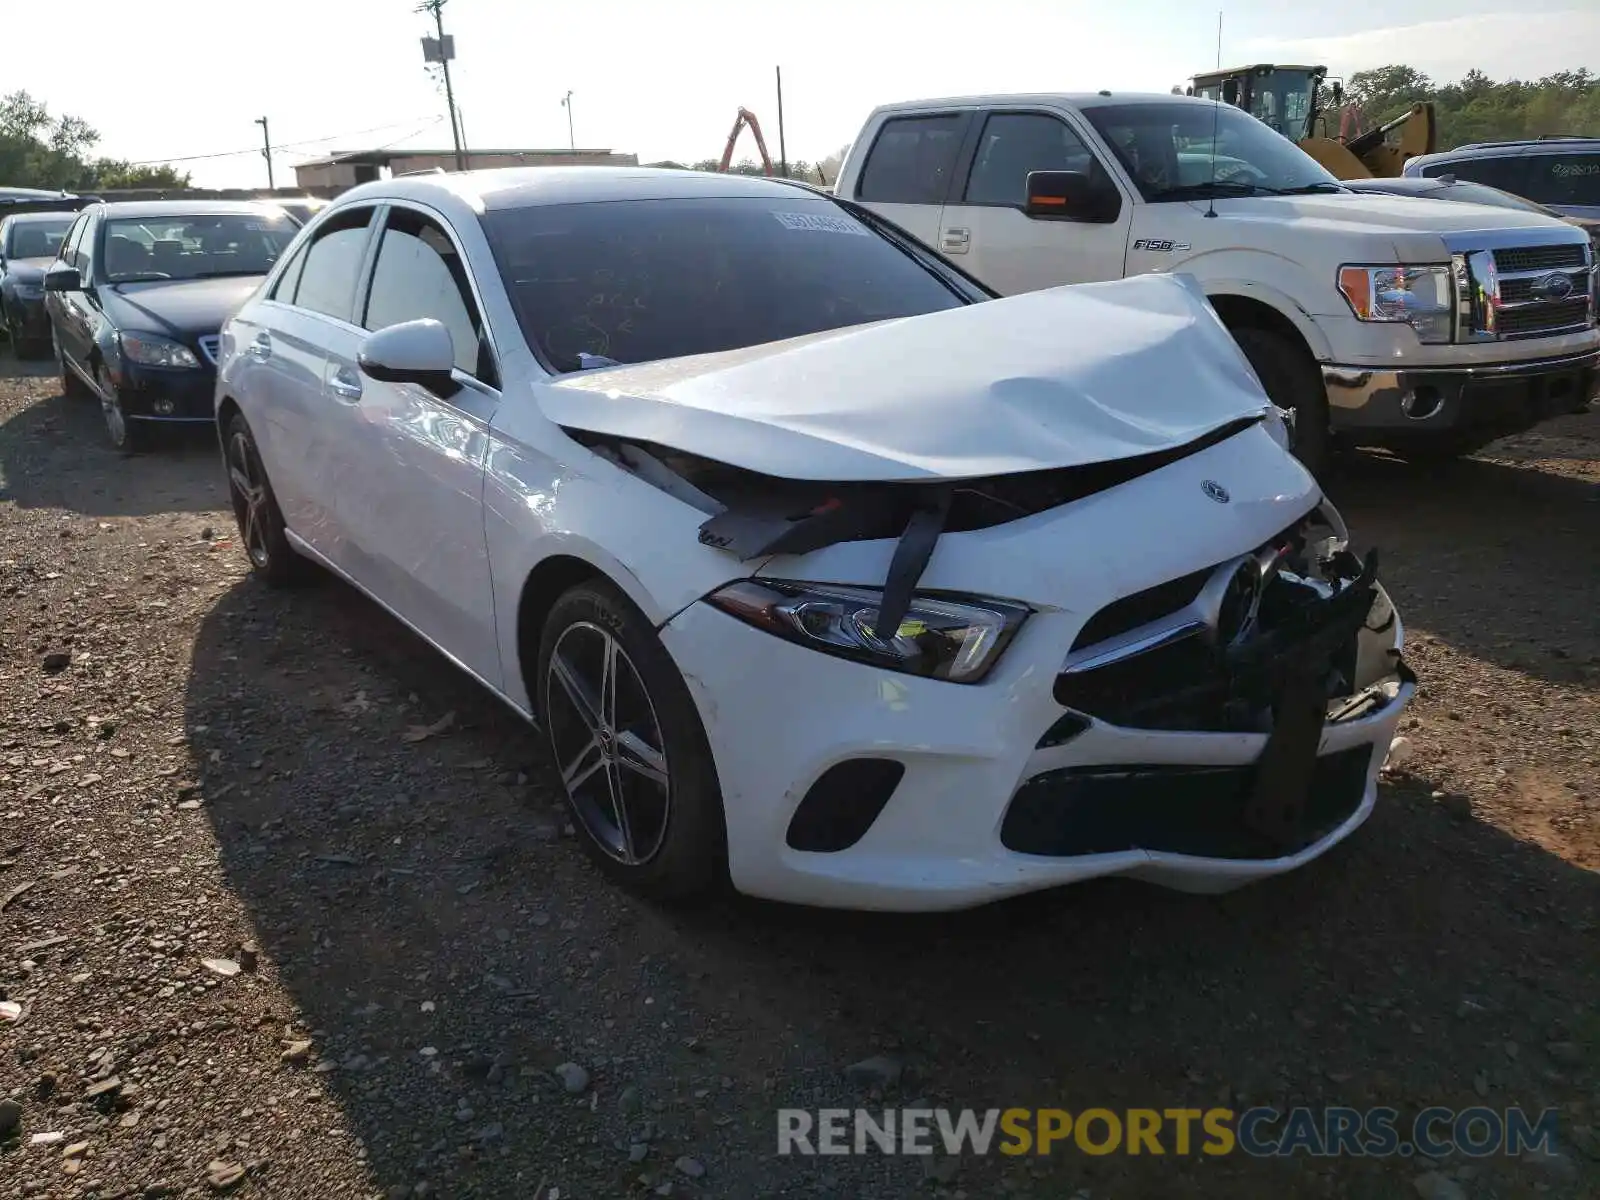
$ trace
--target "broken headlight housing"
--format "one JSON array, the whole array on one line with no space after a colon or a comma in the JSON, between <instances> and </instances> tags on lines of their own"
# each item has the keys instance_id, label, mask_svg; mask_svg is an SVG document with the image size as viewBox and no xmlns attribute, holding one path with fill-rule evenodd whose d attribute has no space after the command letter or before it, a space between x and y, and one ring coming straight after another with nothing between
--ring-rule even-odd
<instances>
[{"instance_id":1,"label":"broken headlight housing","mask_svg":"<svg viewBox=\"0 0 1600 1200\"><path fill-rule=\"evenodd\" d=\"M1450 343L1453 334L1454 294L1451 268L1447 265L1347 266L1340 267L1338 274L1339 289L1356 317L1363 322L1389 322L1410 324L1423 344Z\"/></svg>"},{"instance_id":2,"label":"broken headlight housing","mask_svg":"<svg viewBox=\"0 0 1600 1200\"><path fill-rule=\"evenodd\" d=\"M881 636L874 626L883 597L882 589L774 580L747 579L726 585L706 598L712 605L752 625L803 646L880 667L958 683L976 683L987 674L1031 610L1019 604L985 598L924 593L913 594L908 611L891 637Z\"/></svg>"}]
</instances>

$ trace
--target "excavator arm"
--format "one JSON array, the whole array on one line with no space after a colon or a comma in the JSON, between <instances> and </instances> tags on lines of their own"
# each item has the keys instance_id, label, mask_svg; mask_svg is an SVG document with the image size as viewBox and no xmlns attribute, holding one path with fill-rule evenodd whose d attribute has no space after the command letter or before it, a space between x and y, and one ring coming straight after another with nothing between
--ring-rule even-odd
<instances>
[{"instance_id":1,"label":"excavator arm","mask_svg":"<svg viewBox=\"0 0 1600 1200\"><path fill-rule=\"evenodd\" d=\"M737 116L726 142L718 170L723 173L728 172L739 135L744 128L748 126L754 136L765 174L771 177L775 172L757 117L748 109L740 107L737 112Z\"/></svg>"}]
</instances>

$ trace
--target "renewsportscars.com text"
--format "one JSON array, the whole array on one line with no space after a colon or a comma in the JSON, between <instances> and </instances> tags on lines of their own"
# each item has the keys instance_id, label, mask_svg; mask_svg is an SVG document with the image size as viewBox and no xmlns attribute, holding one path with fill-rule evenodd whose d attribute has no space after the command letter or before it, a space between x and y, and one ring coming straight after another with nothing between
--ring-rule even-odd
<instances>
[{"instance_id":1,"label":"renewsportscars.com text","mask_svg":"<svg viewBox=\"0 0 1600 1200\"><path fill-rule=\"evenodd\" d=\"M1423 1154L1431 1157L1548 1154L1553 1150L1555 1110L1544 1110L1534 1117L1519 1109L1427 1107L1406 1120L1393 1108L1299 1107L1285 1111L1258 1106L1240 1111L1225 1108L1107 1109L1016 1108L979 1110L947 1108L779 1110L777 1125L779 1155L923 1154L1036 1155L1073 1152L1091 1155L1248 1155L1254 1157L1381 1157Z\"/></svg>"}]
</instances>

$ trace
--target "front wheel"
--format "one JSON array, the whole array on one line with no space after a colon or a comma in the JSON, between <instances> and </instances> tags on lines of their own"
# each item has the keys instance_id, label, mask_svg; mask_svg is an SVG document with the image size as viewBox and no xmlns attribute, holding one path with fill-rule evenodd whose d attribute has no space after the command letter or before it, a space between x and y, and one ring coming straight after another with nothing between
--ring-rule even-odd
<instances>
[{"instance_id":1,"label":"front wheel","mask_svg":"<svg viewBox=\"0 0 1600 1200\"><path fill-rule=\"evenodd\" d=\"M286 526L251 431L242 414L235 413L226 426L224 448L231 504L235 514L242 545L256 574L271 586L286 586L304 579L308 564L288 542Z\"/></svg>"},{"instance_id":2,"label":"front wheel","mask_svg":"<svg viewBox=\"0 0 1600 1200\"><path fill-rule=\"evenodd\" d=\"M548 747L584 846L603 872L624 886L661 900L707 893L726 879L726 834L719 786L708 741L687 685L648 621L622 593L604 581L574 586L557 600L544 625L537 664L537 698Z\"/></svg>"},{"instance_id":3,"label":"front wheel","mask_svg":"<svg viewBox=\"0 0 1600 1200\"><path fill-rule=\"evenodd\" d=\"M151 441L151 430L141 421L129 419L123 407L118 390L104 364L96 366L95 377L108 436L113 446L124 454L136 454L148 449Z\"/></svg>"},{"instance_id":4,"label":"front wheel","mask_svg":"<svg viewBox=\"0 0 1600 1200\"><path fill-rule=\"evenodd\" d=\"M1258 376L1269 398L1279 407L1293 412L1291 451L1315 476L1326 467L1330 451L1329 413L1326 392L1317 363L1300 347L1281 334L1269 330L1245 326L1230 331Z\"/></svg>"}]
</instances>

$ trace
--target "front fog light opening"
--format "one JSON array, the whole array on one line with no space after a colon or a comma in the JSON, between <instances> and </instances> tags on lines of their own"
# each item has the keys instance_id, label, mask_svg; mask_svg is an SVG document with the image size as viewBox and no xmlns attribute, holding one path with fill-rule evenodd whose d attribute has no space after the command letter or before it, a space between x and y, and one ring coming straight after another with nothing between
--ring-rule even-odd
<instances>
[{"instance_id":1,"label":"front fog light opening","mask_svg":"<svg viewBox=\"0 0 1600 1200\"><path fill-rule=\"evenodd\" d=\"M1427 420L1437 415L1444 407L1444 396L1438 388L1432 386L1424 385L1406 392L1400 402L1401 411L1408 419L1420 421Z\"/></svg>"},{"instance_id":2,"label":"front fog light opening","mask_svg":"<svg viewBox=\"0 0 1600 1200\"><path fill-rule=\"evenodd\" d=\"M169 416L173 414L175 410L175 406L173 400L169 398L163 397L155 400L151 406L155 414L161 416Z\"/></svg>"}]
</instances>

